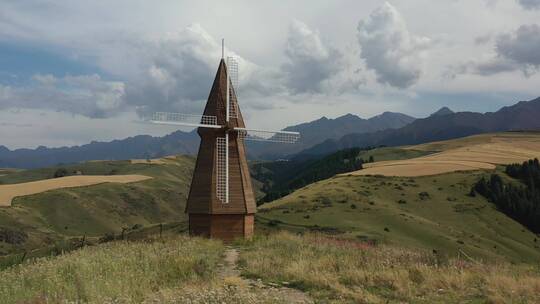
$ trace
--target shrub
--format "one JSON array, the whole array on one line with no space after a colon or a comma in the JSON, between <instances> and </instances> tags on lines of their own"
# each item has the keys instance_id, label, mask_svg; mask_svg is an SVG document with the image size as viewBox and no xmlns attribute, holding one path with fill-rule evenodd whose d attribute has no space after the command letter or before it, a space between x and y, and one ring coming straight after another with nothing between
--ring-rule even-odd
<instances>
[{"instance_id":1,"label":"shrub","mask_svg":"<svg viewBox=\"0 0 540 304\"><path fill-rule=\"evenodd\" d=\"M418 285L423 283L425 280L425 278L421 271L416 268L413 268L408 270L408 276L410 280L414 283Z\"/></svg>"},{"instance_id":2,"label":"shrub","mask_svg":"<svg viewBox=\"0 0 540 304\"><path fill-rule=\"evenodd\" d=\"M0 243L3 242L8 244L17 245L23 244L27 240L28 236L24 231L13 230L8 228L0 227Z\"/></svg>"},{"instance_id":3,"label":"shrub","mask_svg":"<svg viewBox=\"0 0 540 304\"><path fill-rule=\"evenodd\" d=\"M269 226L273 226L273 227L277 226L281 223L283 222L279 220L270 220L267 225Z\"/></svg>"},{"instance_id":4,"label":"shrub","mask_svg":"<svg viewBox=\"0 0 540 304\"><path fill-rule=\"evenodd\" d=\"M141 224L136 224L132 226L131 229L132 230L137 230L143 228L143 225Z\"/></svg>"},{"instance_id":5,"label":"shrub","mask_svg":"<svg viewBox=\"0 0 540 304\"><path fill-rule=\"evenodd\" d=\"M68 171L64 168L60 168L56 170L53 176L54 178L58 178L67 176L68 175Z\"/></svg>"},{"instance_id":6,"label":"shrub","mask_svg":"<svg viewBox=\"0 0 540 304\"><path fill-rule=\"evenodd\" d=\"M428 192L421 192L417 195L419 195L420 200L426 200L430 199L430 196Z\"/></svg>"}]
</instances>

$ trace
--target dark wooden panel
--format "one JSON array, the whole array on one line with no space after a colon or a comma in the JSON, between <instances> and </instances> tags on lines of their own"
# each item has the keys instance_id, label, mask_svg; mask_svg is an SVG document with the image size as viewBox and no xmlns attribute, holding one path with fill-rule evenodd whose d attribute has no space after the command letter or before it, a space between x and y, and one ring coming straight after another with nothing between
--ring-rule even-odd
<instances>
[{"instance_id":1,"label":"dark wooden panel","mask_svg":"<svg viewBox=\"0 0 540 304\"><path fill-rule=\"evenodd\" d=\"M245 215L212 215L211 233L211 237L219 239L226 241L231 241L237 238L244 238L244 231Z\"/></svg>"},{"instance_id":2,"label":"dark wooden panel","mask_svg":"<svg viewBox=\"0 0 540 304\"><path fill-rule=\"evenodd\" d=\"M186 212L191 213L211 213L211 207L209 203L214 199L215 191L215 163L214 159L215 149L215 139L202 137L200 146L189 194L186 208Z\"/></svg>"},{"instance_id":3,"label":"dark wooden panel","mask_svg":"<svg viewBox=\"0 0 540 304\"><path fill-rule=\"evenodd\" d=\"M189 227L190 235L195 236L210 237L211 233L211 215L203 214L190 214L189 217Z\"/></svg>"}]
</instances>

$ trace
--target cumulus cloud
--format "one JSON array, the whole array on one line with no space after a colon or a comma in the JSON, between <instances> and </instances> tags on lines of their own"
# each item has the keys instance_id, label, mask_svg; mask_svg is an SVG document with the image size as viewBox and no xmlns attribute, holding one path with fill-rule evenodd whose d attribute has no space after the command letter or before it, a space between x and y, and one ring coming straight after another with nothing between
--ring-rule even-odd
<instances>
[{"instance_id":1,"label":"cumulus cloud","mask_svg":"<svg viewBox=\"0 0 540 304\"><path fill-rule=\"evenodd\" d=\"M312 30L305 24L296 20L291 23L285 50L285 53L289 61L282 66L287 81L287 85L293 93L320 93L323 89L323 83L339 72L343 66L342 55L339 51L323 43L318 32Z\"/></svg>"},{"instance_id":2,"label":"cumulus cloud","mask_svg":"<svg viewBox=\"0 0 540 304\"><path fill-rule=\"evenodd\" d=\"M540 9L540 0L518 0L518 1L523 8L531 10L536 9Z\"/></svg>"},{"instance_id":3,"label":"cumulus cloud","mask_svg":"<svg viewBox=\"0 0 540 304\"><path fill-rule=\"evenodd\" d=\"M454 69L454 74L458 74L471 73L486 76L506 72L512 72L518 70L522 71L524 75L529 76L537 72L540 68L540 31L540 26L534 25L522 25L515 32L498 35L495 44L495 55L490 58L469 62Z\"/></svg>"},{"instance_id":4,"label":"cumulus cloud","mask_svg":"<svg viewBox=\"0 0 540 304\"><path fill-rule=\"evenodd\" d=\"M38 74L33 76L32 85L15 87L0 85L0 109L12 108L39 109L66 112L74 114L80 114L88 117L99 118L112 116L125 109L125 85L123 82L109 81L104 80L98 75L67 76L60 78L50 75L42 75Z\"/></svg>"},{"instance_id":5,"label":"cumulus cloud","mask_svg":"<svg viewBox=\"0 0 540 304\"><path fill-rule=\"evenodd\" d=\"M124 81L108 81L97 75L68 76L60 78L47 74L33 75L31 83L18 86L0 85L0 108L29 108L62 111L94 118L108 117L125 110L136 110L139 114L144 115L157 111L171 111L191 113L199 113L203 108L211 87L221 56L221 41L212 37L200 24L193 24L187 27L156 38L140 37L125 35L111 42L122 52L107 54L106 58L114 57L116 61L98 59L106 73L121 70L116 76ZM233 56L239 63L240 96L247 98L242 100L242 109L261 107L250 98L287 93L282 69L261 67L243 58L228 48L225 56ZM118 53L122 53L124 58L117 58ZM129 67L120 70L117 65Z\"/></svg>"},{"instance_id":6,"label":"cumulus cloud","mask_svg":"<svg viewBox=\"0 0 540 304\"><path fill-rule=\"evenodd\" d=\"M213 37L199 24L195 24L176 32L170 33L154 42L144 44L146 57L140 59L141 73L142 75L128 83L126 99L128 104L137 108L139 112L144 114L155 111L166 111L195 112L201 110L208 95L221 57L221 42ZM226 50L226 56L232 56L238 61L240 68L239 77L240 89L244 95L265 94L273 87L279 86L279 78L276 71L263 68L247 60L230 50Z\"/></svg>"},{"instance_id":7,"label":"cumulus cloud","mask_svg":"<svg viewBox=\"0 0 540 304\"><path fill-rule=\"evenodd\" d=\"M360 22L357 28L358 32L358 38L361 48L361 58L365 60L367 67L375 72L377 77L378 82L401 88L406 88L411 86L419 80L422 70L422 65L421 54L430 44L430 38L416 36L410 33L404 20L399 11L393 6L386 1L382 6L374 11L367 19Z\"/></svg>"},{"instance_id":8,"label":"cumulus cloud","mask_svg":"<svg viewBox=\"0 0 540 304\"><path fill-rule=\"evenodd\" d=\"M504 34L498 37L497 41L496 50L499 56L508 59L525 68L532 67L536 68L540 67L540 26L534 24L532 25L524 25L518 28L514 33Z\"/></svg>"}]
</instances>

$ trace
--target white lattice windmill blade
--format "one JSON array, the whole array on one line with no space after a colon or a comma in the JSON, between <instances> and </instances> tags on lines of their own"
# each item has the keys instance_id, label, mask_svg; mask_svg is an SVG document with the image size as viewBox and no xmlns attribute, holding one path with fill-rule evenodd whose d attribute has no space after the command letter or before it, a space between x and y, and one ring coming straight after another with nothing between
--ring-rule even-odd
<instances>
[{"instance_id":1,"label":"white lattice windmill blade","mask_svg":"<svg viewBox=\"0 0 540 304\"><path fill-rule=\"evenodd\" d=\"M217 124L217 117L215 116L204 115L190 114L181 113L161 112L155 112L149 120L151 123L158 124L169 125L184 126L193 127L214 128L218 129L224 127Z\"/></svg>"},{"instance_id":2,"label":"white lattice windmill blade","mask_svg":"<svg viewBox=\"0 0 540 304\"><path fill-rule=\"evenodd\" d=\"M292 144L297 142L300 138L300 133L296 132L286 131L276 131L262 130L242 128L234 128L234 130L238 131L239 138L246 140L255 141L271 142L280 143L285 143Z\"/></svg>"}]
</instances>

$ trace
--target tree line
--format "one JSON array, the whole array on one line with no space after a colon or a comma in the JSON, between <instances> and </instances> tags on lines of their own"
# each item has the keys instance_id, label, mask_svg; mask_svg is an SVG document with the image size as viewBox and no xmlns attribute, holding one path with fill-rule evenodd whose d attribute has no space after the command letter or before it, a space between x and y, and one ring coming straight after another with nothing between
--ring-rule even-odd
<instances>
[{"instance_id":1,"label":"tree line","mask_svg":"<svg viewBox=\"0 0 540 304\"><path fill-rule=\"evenodd\" d=\"M484 177L477 182L473 187L471 194L478 193L485 197L492 202L504 213L536 233L540 233L540 165L538 159L533 159L520 164L515 164L507 166L505 172L510 176L522 182L522 185L509 182L505 182L498 174L492 174L489 179Z\"/></svg>"},{"instance_id":2,"label":"tree line","mask_svg":"<svg viewBox=\"0 0 540 304\"><path fill-rule=\"evenodd\" d=\"M269 163L262 163L254 165L252 169L252 176L263 183L262 191L266 194L259 203L269 202L287 195L295 190L315 182L332 177L334 175L358 170L362 169L364 163L375 161L372 155L366 160L359 157L360 152L374 149L370 147L368 148L354 148L342 150L331 154L320 159L299 161L281 161Z\"/></svg>"}]
</instances>

